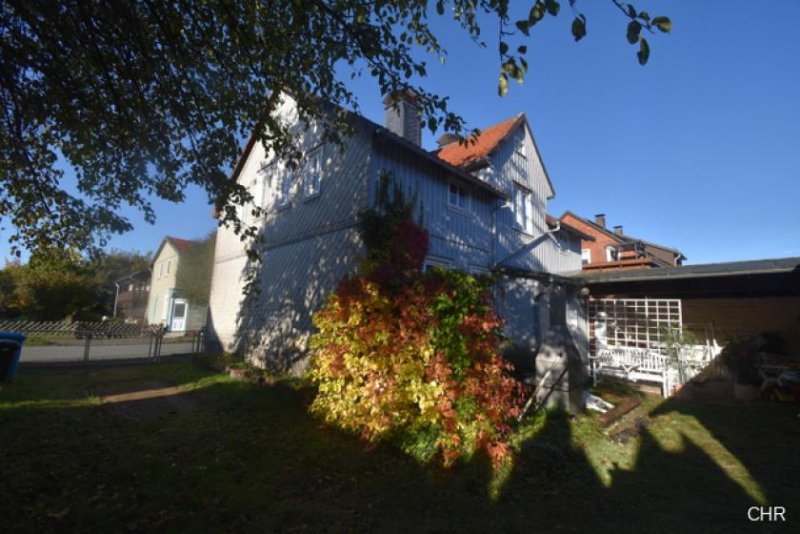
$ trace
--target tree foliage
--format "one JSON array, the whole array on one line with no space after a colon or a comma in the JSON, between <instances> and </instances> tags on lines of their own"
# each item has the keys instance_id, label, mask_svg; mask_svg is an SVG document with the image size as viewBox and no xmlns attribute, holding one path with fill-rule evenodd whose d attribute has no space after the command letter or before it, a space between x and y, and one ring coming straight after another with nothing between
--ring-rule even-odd
<instances>
[{"instance_id":1,"label":"tree foliage","mask_svg":"<svg viewBox=\"0 0 800 534\"><path fill-rule=\"evenodd\" d=\"M0 317L9 318L22 317L33 320L46 320L83 319L98 320L103 316L112 316L116 288L113 282L126 275L149 268L149 257L136 252L113 251L97 261L89 261L75 250L65 251L54 249L39 249L32 254L27 265L16 261L8 262L0 272Z\"/></svg>"},{"instance_id":2,"label":"tree foliage","mask_svg":"<svg viewBox=\"0 0 800 534\"><path fill-rule=\"evenodd\" d=\"M181 254L176 277L176 285L181 297L188 299L190 303L204 305L208 304L210 293L210 287L213 268L216 239L216 230L208 234L204 239L194 242L192 246Z\"/></svg>"},{"instance_id":3,"label":"tree foliage","mask_svg":"<svg viewBox=\"0 0 800 534\"><path fill-rule=\"evenodd\" d=\"M413 207L399 194L388 208L368 213L361 219L365 242L384 247L378 250L371 249L358 275L345 279L313 319L318 331L311 339L312 357L309 375L319 388L311 409L327 421L373 442L391 438L409 453L426 462L435 458L448 466L460 458L468 457L483 449L497 466L510 456L507 437L515 417L521 412L522 387L509 373L513 367L499 355L501 321L493 309L490 279L476 279L469 274L438 269L421 271L428 244L428 233L410 218Z\"/></svg>"},{"instance_id":4,"label":"tree foliage","mask_svg":"<svg viewBox=\"0 0 800 534\"><path fill-rule=\"evenodd\" d=\"M349 115L324 113L330 104L358 111L358 102L348 86L348 72L373 76L383 94L411 87L419 96L427 126L461 133L465 122L448 108L448 96L436 95L412 80L426 77L426 57L445 58L446 50L429 25L434 14L427 0L261 0L192 2L181 0L67 0L57 3L34 0L8 0L0 4L0 220L14 224L13 247L72 247L88 251L112 234L130 229L132 224L119 210L126 205L139 209L150 223L156 219L151 196L181 202L188 184L200 185L214 201L223 221L250 236L256 232L237 219L236 208L251 198L244 188L226 179L239 151L241 139L255 132L257 139L276 154L296 162L301 156L276 112L281 90L291 91L297 101L301 120L322 122L326 141L338 141L347 130ZM510 47L511 40L529 36L539 21L562 11L556 0L528 0L529 9L519 21L508 0L437 0L434 9L441 16L447 11L481 47L481 20L499 19L500 94L506 93L509 78L522 81L526 70L527 46ZM618 0L610 0L629 20L627 38L640 44L639 61L645 64L650 52L642 31L670 30L669 18L650 16ZM576 10L576 0L568 0L573 14L572 33L577 41L586 34L586 18ZM65 168L75 169L77 192L65 183Z\"/></svg>"}]
</instances>

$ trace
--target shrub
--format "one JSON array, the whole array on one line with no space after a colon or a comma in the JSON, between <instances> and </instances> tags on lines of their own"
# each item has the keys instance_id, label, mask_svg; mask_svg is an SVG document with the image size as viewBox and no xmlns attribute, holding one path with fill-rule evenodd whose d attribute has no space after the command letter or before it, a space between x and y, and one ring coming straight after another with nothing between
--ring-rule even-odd
<instances>
[{"instance_id":1,"label":"shrub","mask_svg":"<svg viewBox=\"0 0 800 534\"><path fill-rule=\"evenodd\" d=\"M501 321L493 309L490 279L479 279L464 273L434 269L423 273L421 267L427 247L427 232L407 217L375 217L369 220L390 226L381 233L392 250L370 254L358 275L343 280L322 309L313 316L317 332L311 339L312 357L308 374L319 390L310 410L331 424L358 434L368 442L391 440L423 462L438 458L446 467L483 449L497 466L510 455L507 439L512 423L522 410L522 385L510 376L511 364L499 356Z\"/></svg>"}]
</instances>

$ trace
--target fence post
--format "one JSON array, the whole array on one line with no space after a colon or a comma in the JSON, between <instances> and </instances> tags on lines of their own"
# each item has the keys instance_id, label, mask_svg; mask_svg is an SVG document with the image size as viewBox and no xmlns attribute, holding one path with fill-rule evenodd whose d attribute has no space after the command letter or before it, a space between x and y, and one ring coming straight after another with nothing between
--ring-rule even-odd
<instances>
[{"instance_id":1,"label":"fence post","mask_svg":"<svg viewBox=\"0 0 800 534\"><path fill-rule=\"evenodd\" d=\"M153 356L153 358L156 362L160 360L161 351L161 347L164 333L163 330L159 330L155 335L156 336L155 341Z\"/></svg>"},{"instance_id":2,"label":"fence post","mask_svg":"<svg viewBox=\"0 0 800 534\"><path fill-rule=\"evenodd\" d=\"M84 351L84 361L89 361L90 348L91 344L92 336L92 332L88 332L86 336L86 341Z\"/></svg>"}]
</instances>

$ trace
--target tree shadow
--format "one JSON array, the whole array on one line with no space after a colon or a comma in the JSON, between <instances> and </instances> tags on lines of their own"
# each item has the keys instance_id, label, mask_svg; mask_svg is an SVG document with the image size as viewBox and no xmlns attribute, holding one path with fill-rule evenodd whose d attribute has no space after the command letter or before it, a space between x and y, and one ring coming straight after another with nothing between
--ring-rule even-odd
<instances>
[{"instance_id":1,"label":"tree shadow","mask_svg":"<svg viewBox=\"0 0 800 534\"><path fill-rule=\"evenodd\" d=\"M281 385L258 386L200 372L183 371L185 390L178 395L189 398L192 410L182 410L155 397L130 399L126 410L86 401L82 379L111 384L117 378L133 381L132 375L66 375L50 385L49 405L36 404L47 394L33 387L0 390L4 475L0 483L0 527L51 531L76 529L145 531L213 529L275 531L297 530L422 531L638 530L741 531L751 526L746 515L748 507L766 504L788 506L799 501L795 452L798 430L776 426L790 415L787 410L743 411L738 407L697 405L670 400L643 415L649 418L621 444L607 438L591 416L573 419L562 413L550 413L520 438L518 459L502 478L494 473L483 455L451 470L421 465L389 445L368 449L355 437L334 430L306 413L314 392ZM762 423L766 418L776 423L775 427ZM747 489L759 487L761 497Z\"/></svg>"}]
</instances>

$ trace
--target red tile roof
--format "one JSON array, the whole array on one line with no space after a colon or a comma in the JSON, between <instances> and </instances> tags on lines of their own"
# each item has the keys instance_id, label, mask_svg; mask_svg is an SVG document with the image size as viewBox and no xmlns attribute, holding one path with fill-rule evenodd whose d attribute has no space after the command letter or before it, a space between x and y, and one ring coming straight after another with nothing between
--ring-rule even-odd
<instances>
[{"instance_id":1,"label":"red tile roof","mask_svg":"<svg viewBox=\"0 0 800 534\"><path fill-rule=\"evenodd\" d=\"M510 133L524 118L521 114L484 129L481 131L474 143L470 141L464 143L454 142L443 147L438 151L437 156L441 159L454 166L461 167L482 159L488 156Z\"/></svg>"},{"instance_id":2,"label":"red tile roof","mask_svg":"<svg viewBox=\"0 0 800 534\"><path fill-rule=\"evenodd\" d=\"M165 238L170 241L175 248L180 252L184 252L190 248L195 242L183 239L169 236Z\"/></svg>"}]
</instances>

